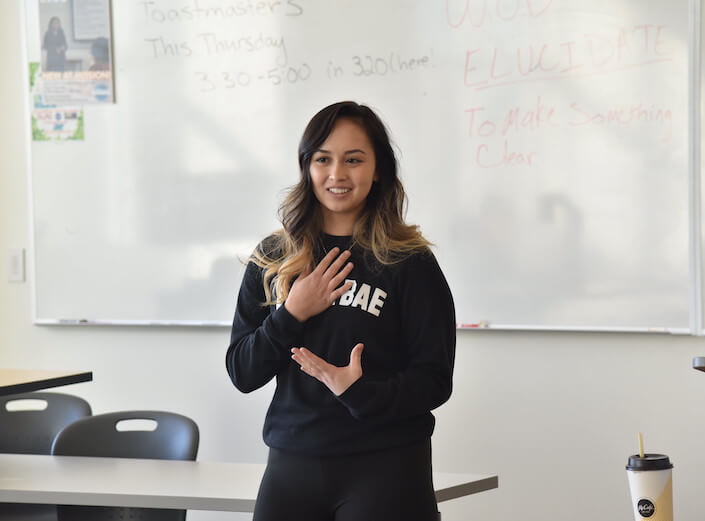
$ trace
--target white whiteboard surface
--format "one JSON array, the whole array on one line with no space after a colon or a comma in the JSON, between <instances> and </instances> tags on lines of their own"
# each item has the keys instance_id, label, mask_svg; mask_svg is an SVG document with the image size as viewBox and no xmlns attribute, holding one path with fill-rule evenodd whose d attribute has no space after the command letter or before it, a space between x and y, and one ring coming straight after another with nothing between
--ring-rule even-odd
<instances>
[{"instance_id":1,"label":"white whiteboard surface","mask_svg":"<svg viewBox=\"0 0 705 521\"><path fill-rule=\"evenodd\" d=\"M350 99L370 105L386 121L399 151L402 178L409 195L408 221L420 224L443 268L455 297L458 324L548 329L687 331L690 325L689 220L689 2L581 0L310 1L292 0L279 2L124 0L112 2L116 104L84 107L85 141L31 143L36 322L229 324L245 260L258 241L278 226L275 213L284 188L297 181L296 149L303 127L315 112L331 102ZM31 7L27 14L28 60L39 61L39 23Z\"/></svg>"}]
</instances>

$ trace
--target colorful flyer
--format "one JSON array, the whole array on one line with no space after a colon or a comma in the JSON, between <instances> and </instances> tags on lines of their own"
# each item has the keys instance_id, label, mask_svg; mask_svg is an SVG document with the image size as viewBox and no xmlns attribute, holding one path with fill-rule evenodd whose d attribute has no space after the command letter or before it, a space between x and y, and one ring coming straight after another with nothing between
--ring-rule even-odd
<instances>
[{"instance_id":1,"label":"colorful flyer","mask_svg":"<svg viewBox=\"0 0 705 521\"><path fill-rule=\"evenodd\" d=\"M39 28L41 55L40 77L36 83L45 103L58 106L79 105L90 103L114 103L114 82L112 60L112 41L110 0L39 0Z\"/></svg>"},{"instance_id":2,"label":"colorful flyer","mask_svg":"<svg viewBox=\"0 0 705 521\"><path fill-rule=\"evenodd\" d=\"M84 140L84 123L83 108L74 106L58 106L46 103L41 88L41 77L39 73L40 63L30 63L30 84L32 99L32 110L31 114L32 126L32 141L51 141Z\"/></svg>"}]
</instances>

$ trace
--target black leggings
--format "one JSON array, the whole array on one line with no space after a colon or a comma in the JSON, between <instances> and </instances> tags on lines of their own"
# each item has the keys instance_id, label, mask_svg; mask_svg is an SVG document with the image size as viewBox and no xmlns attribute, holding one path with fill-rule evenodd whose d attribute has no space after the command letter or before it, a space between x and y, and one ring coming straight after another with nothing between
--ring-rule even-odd
<instances>
[{"instance_id":1,"label":"black leggings","mask_svg":"<svg viewBox=\"0 0 705 521\"><path fill-rule=\"evenodd\" d=\"M260 486L254 513L253 521L435 521L439 518L432 480L430 439L419 444L376 452L345 456L323 457L304 456L270 448L267 467Z\"/></svg>"}]
</instances>

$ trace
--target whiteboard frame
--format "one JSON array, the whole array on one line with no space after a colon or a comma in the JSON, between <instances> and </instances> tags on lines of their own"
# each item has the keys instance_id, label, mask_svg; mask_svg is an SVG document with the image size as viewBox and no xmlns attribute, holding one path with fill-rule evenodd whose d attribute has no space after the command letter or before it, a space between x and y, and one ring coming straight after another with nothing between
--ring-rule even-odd
<instances>
[{"instance_id":1,"label":"whiteboard frame","mask_svg":"<svg viewBox=\"0 0 705 521\"><path fill-rule=\"evenodd\" d=\"M689 148L689 172L690 190L689 194L690 234L689 248L690 258L690 333L697 336L703 336L702 297L702 250L701 171L701 152L700 148L701 128L701 0L690 0L689 55Z\"/></svg>"},{"instance_id":2,"label":"whiteboard frame","mask_svg":"<svg viewBox=\"0 0 705 521\"><path fill-rule=\"evenodd\" d=\"M688 95L689 117L688 155L689 195L689 269L690 287L689 304L690 324L688 328L640 327L560 326L516 324L456 324L456 329L462 331L474 331L485 330L502 331L575 332L642 333L705 336L705 326L703 322L703 309L701 233L703 228L701 222L701 152L700 147L701 125L701 0L689 0L689 18ZM222 328L231 326L231 321L151 320L38 319L37 314L37 287L34 209L31 128L25 127L26 176L28 199L28 217L29 251L27 272L30 276L31 307L33 324L40 326L66 326L70 327L103 326L172 327L187 327ZM31 105L28 66L28 54L27 3L22 0L15 0L20 5L21 33L23 39L22 60L23 94L25 125L31 120Z\"/></svg>"},{"instance_id":3,"label":"whiteboard frame","mask_svg":"<svg viewBox=\"0 0 705 521\"><path fill-rule=\"evenodd\" d=\"M662 327L634 328L627 327L569 326L549 326L498 324L456 324L456 331L526 331L549 332L622 333L642 333L680 335L693 335L691 328L666 328ZM156 320L100 320L78 319L35 319L33 324L41 326L97 327L114 326L157 327L185 327L228 328L232 326L230 321L178 321Z\"/></svg>"}]
</instances>

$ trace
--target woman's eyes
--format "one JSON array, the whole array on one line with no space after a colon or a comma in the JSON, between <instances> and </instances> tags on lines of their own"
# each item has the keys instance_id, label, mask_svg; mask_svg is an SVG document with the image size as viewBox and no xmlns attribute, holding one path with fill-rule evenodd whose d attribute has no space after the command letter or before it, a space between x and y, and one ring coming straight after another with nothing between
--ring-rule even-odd
<instances>
[{"instance_id":1,"label":"woman's eyes","mask_svg":"<svg viewBox=\"0 0 705 521\"><path fill-rule=\"evenodd\" d=\"M329 162L330 162L330 158L325 156L320 157L316 158L313 161L319 164L325 164ZM352 157L348 158L346 158L344 162L352 164L362 163L362 160L358 158Z\"/></svg>"}]
</instances>

